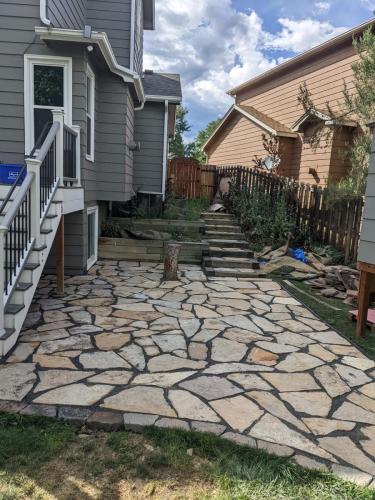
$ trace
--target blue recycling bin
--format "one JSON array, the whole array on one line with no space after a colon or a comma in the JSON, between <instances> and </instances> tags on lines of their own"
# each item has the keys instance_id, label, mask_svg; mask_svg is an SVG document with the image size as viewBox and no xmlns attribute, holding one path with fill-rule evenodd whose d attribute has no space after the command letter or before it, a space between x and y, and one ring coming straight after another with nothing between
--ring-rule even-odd
<instances>
[{"instance_id":1,"label":"blue recycling bin","mask_svg":"<svg viewBox=\"0 0 375 500\"><path fill-rule=\"evenodd\" d=\"M17 179L20 173L24 166L20 164L0 164L0 184L7 185L13 185ZM21 184L26 176L26 169L25 171L20 179L19 183Z\"/></svg>"}]
</instances>

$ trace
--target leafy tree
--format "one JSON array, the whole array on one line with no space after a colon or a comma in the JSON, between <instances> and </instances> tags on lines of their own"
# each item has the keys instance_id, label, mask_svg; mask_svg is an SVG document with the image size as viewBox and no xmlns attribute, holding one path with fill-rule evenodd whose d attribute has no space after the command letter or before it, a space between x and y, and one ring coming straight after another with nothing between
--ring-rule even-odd
<instances>
[{"instance_id":1,"label":"leafy tree","mask_svg":"<svg viewBox=\"0 0 375 500\"><path fill-rule=\"evenodd\" d=\"M177 107L175 137L170 141L169 152L169 158L183 157L188 156L189 152L186 145L184 141L184 134L191 130L191 126L187 122L188 109L182 105Z\"/></svg>"},{"instance_id":2,"label":"leafy tree","mask_svg":"<svg viewBox=\"0 0 375 500\"><path fill-rule=\"evenodd\" d=\"M206 161L206 155L203 150L204 145L217 127L221 121L220 117L219 119L209 122L205 129L201 130L197 135L193 143L189 145L190 152L191 156L198 160L203 165Z\"/></svg>"},{"instance_id":3,"label":"leafy tree","mask_svg":"<svg viewBox=\"0 0 375 500\"><path fill-rule=\"evenodd\" d=\"M339 181L337 188L340 191L361 195L365 192L371 148L371 132L367 124L375 119L375 35L369 27L361 37L354 40L353 44L359 55L359 60L352 65L354 77L354 90L350 92L344 82L343 99L337 109L333 109L331 105L327 102L325 111L332 121L332 129L318 130L311 138L311 142L315 147L323 140L330 141L334 131L343 126L345 120L350 119L357 121L359 126L359 132L354 135L352 144L346 153L351 163L351 170L347 178ZM300 88L298 99L306 111L315 108L311 94L305 82Z\"/></svg>"}]
</instances>

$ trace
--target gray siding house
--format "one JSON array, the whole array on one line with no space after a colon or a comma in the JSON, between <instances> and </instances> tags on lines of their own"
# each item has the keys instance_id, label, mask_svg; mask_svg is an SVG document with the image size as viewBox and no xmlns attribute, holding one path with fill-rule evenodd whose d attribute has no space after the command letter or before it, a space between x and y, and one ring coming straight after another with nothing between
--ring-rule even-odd
<instances>
[{"instance_id":1,"label":"gray siding house","mask_svg":"<svg viewBox=\"0 0 375 500\"><path fill-rule=\"evenodd\" d=\"M69 198L64 205L65 223L65 273L70 274L85 273L97 260L97 240L100 233L100 224L114 203L124 204L136 196L157 204L164 199L169 139L174 133L176 105L182 100L179 75L156 74L150 71L143 72L143 31L155 29L155 0L18 0L0 0L0 162L6 164L22 164L44 132L46 123L52 122L52 110L63 110L65 124L80 132L79 171L74 179L65 179L69 188ZM52 269L54 265L52 248L47 266ZM6 191L4 186L0 186L2 196Z\"/></svg>"},{"instance_id":2,"label":"gray siding house","mask_svg":"<svg viewBox=\"0 0 375 500\"><path fill-rule=\"evenodd\" d=\"M371 157L367 186L363 221L360 240L358 261L375 266L375 133L373 138Z\"/></svg>"}]
</instances>

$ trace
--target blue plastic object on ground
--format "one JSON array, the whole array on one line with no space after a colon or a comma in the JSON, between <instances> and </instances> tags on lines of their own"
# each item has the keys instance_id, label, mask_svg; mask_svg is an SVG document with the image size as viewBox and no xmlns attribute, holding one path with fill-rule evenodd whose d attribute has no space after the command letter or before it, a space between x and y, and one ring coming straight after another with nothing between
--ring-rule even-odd
<instances>
[{"instance_id":1,"label":"blue plastic object on ground","mask_svg":"<svg viewBox=\"0 0 375 500\"><path fill-rule=\"evenodd\" d=\"M1 164L0 162L0 184L11 185L15 184L14 183L17 179L23 167L23 165L15 164ZM24 173L21 180L20 178L20 185L24 179L26 175L26 171Z\"/></svg>"},{"instance_id":2,"label":"blue plastic object on ground","mask_svg":"<svg viewBox=\"0 0 375 500\"><path fill-rule=\"evenodd\" d=\"M292 255L295 259L300 261L306 264L308 263L308 260L303 249L293 249L292 251Z\"/></svg>"}]
</instances>

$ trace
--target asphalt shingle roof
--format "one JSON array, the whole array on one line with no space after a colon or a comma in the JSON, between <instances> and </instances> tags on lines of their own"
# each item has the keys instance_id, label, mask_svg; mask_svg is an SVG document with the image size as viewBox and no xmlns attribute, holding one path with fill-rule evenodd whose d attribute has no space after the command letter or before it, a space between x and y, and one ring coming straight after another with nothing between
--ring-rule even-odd
<instances>
[{"instance_id":1,"label":"asphalt shingle roof","mask_svg":"<svg viewBox=\"0 0 375 500\"><path fill-rule=\"evenodd\" d=\"M181 83L179 74L155 73L145 72L142 79L145 93L146 95L159 96L166 96L182 98L182 94Z\"/></svg>"}]
</instances>

